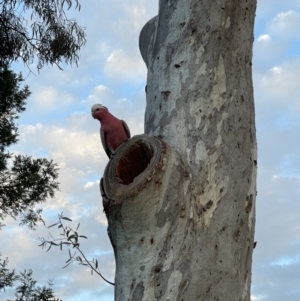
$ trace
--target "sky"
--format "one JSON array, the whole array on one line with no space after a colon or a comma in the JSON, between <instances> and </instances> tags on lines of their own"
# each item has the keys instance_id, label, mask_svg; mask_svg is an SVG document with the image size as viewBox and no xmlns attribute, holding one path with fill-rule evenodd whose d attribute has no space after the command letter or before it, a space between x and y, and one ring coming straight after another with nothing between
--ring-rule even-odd
<instances>
[{"instance_id":1,"label":"sky","mask_svg":"<svg viewBox=\"0 0 300 301\"><path fill-rule=\"evenodd\" d=\"M60 212L74 220L69 225L75 227L80 223L79 233L89 238L80 245L90 259L97 258L103 274L110 281L114 281L114 257L106 231L107 225L98 186L108 159L102 148L99 136L99 122L91 118L90 109L94 103L100 103L108 107L113 114L127 121L133 135L143 133L145 97L146 68L139 53L138 44L139 33L144 24L157 13L158 1L136 0L91 0L81 3L81 12L69 11L68 16L76 18L77 22L86 28L87 42L81 53L78 67L62 65L64 72L55 67L44 67L39 73L32 68L33 74L21 64L14 64L14 71L21 71L32 93L27 103L27 108L19 120L19 143L12 148L13 152L51 159L58 164L60 188L54 199L50 199L42 206L47 226L55 223ZM258 166L255 240L258 242L253 255L251 301L300 301L300 138L300 21L300 0L258 0L255 30L253 69L258 147ZM113 287L85 268L74 264L62 269L68 257L67 253L54 248L47 252L39 247L39 237L48 237L49 233L60 235L55 228L47 229L41 225L35 232L19 226L19 221L7 218L0 236L2 257L9 257L9 267L18 271L31 268L35 279L42 285L53 278L55 295L65 301L113 301ZM0 292L0 300L5 300L12 297L12 291Z\"/></svg>"}]
</instances>

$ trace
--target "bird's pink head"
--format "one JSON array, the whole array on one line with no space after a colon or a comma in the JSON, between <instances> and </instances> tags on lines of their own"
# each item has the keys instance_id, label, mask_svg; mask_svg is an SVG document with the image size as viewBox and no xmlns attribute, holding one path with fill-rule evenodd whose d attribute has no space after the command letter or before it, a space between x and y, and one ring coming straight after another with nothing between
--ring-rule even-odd
<instances>
[{"instance_id":1,"label":"bird's pink head","mask_svg":"<svg viewBox=\"0 0 300 301\"><path fill-rule=\"evenodd\" d=\"M105 106L104 106L100 104L97 104L93 105L91 109L91 113L93 118L96 119L100 120L103 115L104 114L109 111L108 110Z\"/></svg>"}]
</instances>

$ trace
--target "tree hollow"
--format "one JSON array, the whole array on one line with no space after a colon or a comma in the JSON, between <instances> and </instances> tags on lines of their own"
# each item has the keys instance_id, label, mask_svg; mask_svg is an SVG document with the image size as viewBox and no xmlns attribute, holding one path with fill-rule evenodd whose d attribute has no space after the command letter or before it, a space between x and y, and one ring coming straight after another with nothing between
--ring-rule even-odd
<instances>
[{"instance_id":1,"label":"tree hollow","mask_svg":"<svg viewBox=\"0 0 300 301\"><path fill-rule=\"evenodd\" d=\"M107 199L111 201L115 204L120 203L127 198L137 194L140 191L150 182L153 175L161 164L163 155L166 151L166 144L161 140L159 138L148 135L139 135L133 137L121 145L117 150L113 158L109 162L104 172L103 180L101 188Z\"/></svg>"}]
</instances>

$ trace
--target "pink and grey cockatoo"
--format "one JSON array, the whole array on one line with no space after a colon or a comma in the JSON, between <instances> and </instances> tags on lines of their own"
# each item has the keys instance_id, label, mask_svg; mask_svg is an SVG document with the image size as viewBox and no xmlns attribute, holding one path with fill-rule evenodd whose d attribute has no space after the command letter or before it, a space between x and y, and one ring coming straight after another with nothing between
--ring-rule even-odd
<instances>
[{"instance_id":1,"label":"pink and grey cockatoo","mask_svg":"<svg viewBox=\"0 0 300 301\"><path fill-rule=\"evenodd\" d=\"M102 144L105 151L109 158L111 158L115 151L120 145L131 137L130 132L128 126L125 121L119 119L112 115L105 106L103 106L100 104L94 104L91 109L92 117L100 121L101 125L100 130L100 135Z\"/></svg>"}]
</instances>

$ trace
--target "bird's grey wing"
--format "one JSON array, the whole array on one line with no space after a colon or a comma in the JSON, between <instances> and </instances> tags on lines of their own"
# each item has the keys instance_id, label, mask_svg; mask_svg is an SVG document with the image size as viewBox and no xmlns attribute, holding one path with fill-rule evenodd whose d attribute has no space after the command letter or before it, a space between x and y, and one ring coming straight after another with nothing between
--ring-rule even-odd
<instances>
[{"instance_id":1,"label":"bird's grey wing","mask_svg":"<svg viewBox=\"0 0 300 301\"><path fill-rule=\"evenodd\" d=\"M123 120L121 120L122 123L125 131L129 140L130 136L131 137L130 131L128 126L126 122Z\"/></svg>"},{"instance_id":2,"label":"bird's grey wing","mask_svg":"<svg viewBox=\"0 0 300 301\"><path fill-rule=\"evenodd\" d=\"M101 128L100 130L100 136L103 147L105 151L109 158L110 158L111 152L108 147L106 142L105 135L105 134Z\"/></svg>"}]
</instances>

